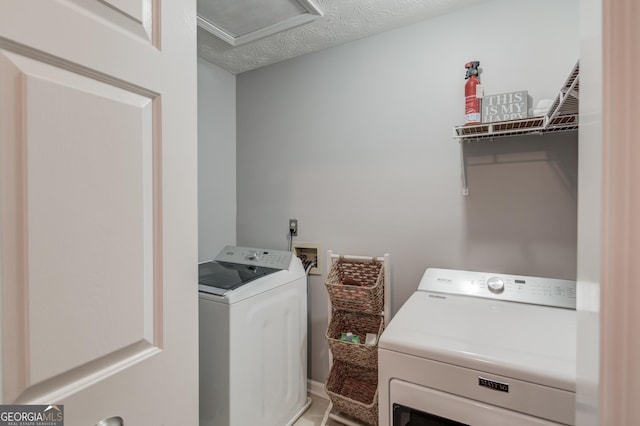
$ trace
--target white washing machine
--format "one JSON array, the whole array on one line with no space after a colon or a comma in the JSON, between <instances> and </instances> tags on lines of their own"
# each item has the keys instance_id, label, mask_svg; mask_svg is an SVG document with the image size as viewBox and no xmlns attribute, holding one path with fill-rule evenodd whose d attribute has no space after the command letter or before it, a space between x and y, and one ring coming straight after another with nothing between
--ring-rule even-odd
<instances>
[{"instance_id":1,"label":"white washing machine","mask_svg":"<svg viewBox=\"0 0 640 426\"><path fill-rule=\"evenodd\" d=\"M484 426L575 425L576 349L576 285L574 281L443 269L427 269L417 290L399 310L382 334L379 343L379 426L463 425Z\"/></svg>"},{"instance_id":2,"label":"white washing machine","mask_svg":"<svg viewBox=\"0 0 640 426\"><path fill-rule=\"evenodd\" d=\"M282 426L291 423L304 412L310 401L307 397L307 296L306 275L299 260L291 252L227 246L213 261L199 264L199 312L200 426L245 426L249 425Z\"/></svg>"}]
</instances>

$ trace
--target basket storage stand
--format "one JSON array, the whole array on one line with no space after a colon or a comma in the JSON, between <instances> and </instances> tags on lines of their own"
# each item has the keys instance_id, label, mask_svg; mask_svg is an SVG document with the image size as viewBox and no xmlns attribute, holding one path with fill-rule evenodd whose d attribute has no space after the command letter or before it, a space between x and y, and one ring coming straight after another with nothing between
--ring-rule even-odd
<instances>
[{"instance_id":1,"label":"basket storage stand","mask_svg":"<svg viewBox=\"0 0 640 426\"><path fill-rule=\"evenodd\" d=\"M390 282L390 254L379 257L370 257L334 254L330 249L327 253L327 277L325 283L329 295L328 310L328 325L326 337L328 343L330 372L325 387L330 402L322 422L323 426L331 419L349 426L378 425L378 385L377 381L378 369L377 360L378 340L390 317L391 301ZM340 338L342 332L351 332L360 338L360 344L345 342ZM377 334L375 345L365 345L365 336L369 333Z\"/></svg>"}]
</instances>

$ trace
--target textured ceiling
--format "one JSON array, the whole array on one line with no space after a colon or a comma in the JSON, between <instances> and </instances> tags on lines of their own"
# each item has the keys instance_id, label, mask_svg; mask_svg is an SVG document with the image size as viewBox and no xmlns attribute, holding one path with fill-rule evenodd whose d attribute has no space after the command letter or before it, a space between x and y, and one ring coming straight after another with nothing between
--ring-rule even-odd
<instances>
[{"instance_id":1,"label":"textured ceiling","mask_svg":"<svg viewBox=\"0 0 640 426\"><path fill-rule=\"evenodd\" d=\"M324 15L311 22L240 46L235 47L198 27L198 55L232 73L237 74L298 56L359 39L450 12L465 7L489 1L490 0L315 0L315 4ZM199 2L215 2L218 0L199 0ZM235 0L240 4L243 0Z\"/></svg>"}]
</instances>

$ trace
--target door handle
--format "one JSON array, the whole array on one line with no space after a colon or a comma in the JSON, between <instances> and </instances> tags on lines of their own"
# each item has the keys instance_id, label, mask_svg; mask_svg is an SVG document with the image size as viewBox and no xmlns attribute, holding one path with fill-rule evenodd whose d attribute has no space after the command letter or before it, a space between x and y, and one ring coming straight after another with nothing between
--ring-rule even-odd
<instances>
[{"instance_id":1,"label":"door handle","mask_svg":"<svg viewBox=\"0 0 640 426\"><path fill-rule=\"evenodd\" d=\"M124 426L124 422L122 418L118 416L114 416L112 417L106 418L102 420L95 424L95 426Z\"/></svg>"}]
</instances>

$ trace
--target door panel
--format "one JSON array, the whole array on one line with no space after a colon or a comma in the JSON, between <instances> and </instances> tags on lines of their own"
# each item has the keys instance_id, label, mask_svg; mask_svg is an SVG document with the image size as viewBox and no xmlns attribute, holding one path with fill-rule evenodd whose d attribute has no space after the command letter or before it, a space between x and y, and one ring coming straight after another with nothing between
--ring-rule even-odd
<instances>
[{"instance_id":1,"label":"door panel","mask_svg":"<svg viewBox=\"0 0 640 426\"><path fill-rule=\"evenodd\" d=\"M25 182L18 197L24 200L19 216L26 219L21 235L26 252L21 267L25 272L24 281L10 283L25 289L27 312L17 312L18 317L27 320L24 326L28 337L23 355L27 360L27 386L33 385L137 343L145 349L153 344L153 297L154 293L153 258L154 249L153 226L153 149L151 99L50 66L5 52L5 57L21 70L22 99L3 99L23 107L16 123L23 124L24 138L15 142L21 144L24 154L19 180ZM42 316L51 309L56 315ZM75 303L79 297L84 303Z\"/></svg>"},{"instance_id":2,"label":"door panel","mask_svg":"<svg viewBox=\"0 0 640 426\"><path fill-rule=\"evenodd\" d=\"M16 41L27 46L34 47L58 57L69 59L75 58L79 40L88 44L80 47L87 50L82 54L95 53L82 60L88 64L97 57L109 57L100 48L111 43L119 43L123 45L135 43L125 49L141 52L151 47L160 48L160 10L169 10L175 7L159 0L52 0L38 3L36 7L22 4L15 0L4 0L2 6L4 16L0 17L3 26L2 33L7 39ZM193 2L181 0L176 4L176 10L187 16ZM172 19L183 17L179 14ZM31 28L30 32L24 29Z\"/></svg>"},{"instance_id":3,"label":"door panel","mask_svg":"<svg viewBox=\"0 0 640 426\"><path fill-rule=\"evenodd\" d=\"M142 29L143 33L147 35L148 40L152 40L152 28L153 20L151 19L154 15L153 10L153 5L151 0L141 0L137 1L125 0L103 0L104 4L109 5L132 20L131 25L138 30ZM100 8L100 3L96 2L92 5Z\"/></svg>"},{"instance_id":4,"label":"door panel","mask_svg":"<svg viewBox=\"0 0 640 426\"><path fill-rule=\"evenodd\" d=\"M197 424L198 401L197 366L196 113L195 1L56 0L38 3L38 8L21 1L0 2L0 247L1 325L0 354L2 403L64 404L67 424L94 424L104 418L119 415L128 424ZM174 404L181 409L169 412L157 408Z\"/></svg>"}]
</instances>

